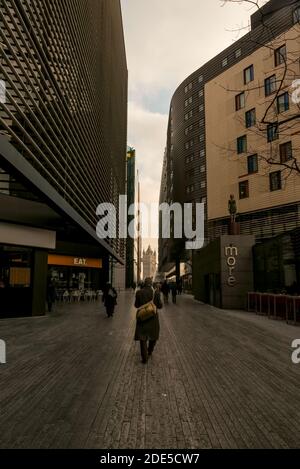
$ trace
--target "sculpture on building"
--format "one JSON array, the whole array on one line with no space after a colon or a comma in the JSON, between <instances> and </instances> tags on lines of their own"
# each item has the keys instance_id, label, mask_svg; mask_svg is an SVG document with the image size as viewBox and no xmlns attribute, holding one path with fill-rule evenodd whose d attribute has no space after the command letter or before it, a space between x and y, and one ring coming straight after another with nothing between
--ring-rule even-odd
<instances>
[{"instance_id":1,"label":"sculpture on building","mask_svg":"<svg viewBox=\"0 0 300 469\"><path fill-rule=\"evenodd\" d=\"M230 214L231 219L231 223L235 223L236 219L237 210L237 206L235 198L233 194L231 194L228 203L228 210Z\"/></svg>"}]
</instances>

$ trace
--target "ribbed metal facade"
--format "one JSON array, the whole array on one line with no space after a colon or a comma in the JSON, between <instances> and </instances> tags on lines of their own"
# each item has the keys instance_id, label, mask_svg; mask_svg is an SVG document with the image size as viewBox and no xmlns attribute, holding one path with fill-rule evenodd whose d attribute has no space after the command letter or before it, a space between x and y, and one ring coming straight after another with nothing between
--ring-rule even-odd
<instances>
[{"instance_id":1,"label":"ribbed metal facade","mask_svg":"<svg viewBox=\"0 0 300 469\"><path fill-rule=\"evenodd\" d=\"M20 153L78 213L95 230L97 225L96 207L102 202L113 202L118 206L118 196L125 193L125 167L127 120L127 69L120 0L0 0L0 79L6 83L6 102L0 104L0 133L5 134ZM115 251L124 258L124 244L118 240L108 241Z\"/></svg>"},{"instance_id":2,"label":"ribbed metal facade","mask_svg":"<svg viewBox=\"0 0 300 469\"><path fill-rule=\"evenodd\" d=\"M264 7L266 15L260 10L252 16L252 30L193 73L178 87L173 96L170 107L165 164L168 169L167 176L163 175L166 181L166 187L160 202L198 203L207 201L206 141L205 123L205 84L209 82L228 69L241 61L288 29L293 25L293 11L300 3L294 0L272 0ZM175 240L159 240L160 260L159 258L160 268L168 270L171 264L179 260L185 260L189 254L185 249L183 241ZM207 239L213 239L227 231L228 219L205 224L205 234ZM245 234L251 233L260 235L262 229L268 223L261 223L259 216L252 218L252 226L246 220ZM257 218L259 226L255 227ZM271 10L272 15L268 16ZM190 187L190 192L186 189Z\"/></svg>"}]
</instances>

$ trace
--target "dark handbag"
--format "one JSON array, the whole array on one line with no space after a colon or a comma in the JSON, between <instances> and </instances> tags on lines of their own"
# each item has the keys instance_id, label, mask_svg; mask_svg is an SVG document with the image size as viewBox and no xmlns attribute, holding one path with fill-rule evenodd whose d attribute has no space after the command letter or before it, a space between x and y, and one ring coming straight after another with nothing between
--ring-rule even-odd
<instances>
[{"instance_id":1,"label":"dark handbag","mask_svg":"<svg viewBox=\"0 0 300 469\"><path fill-rule=\"evenodd\" d=\"M153 295L153 299L149 302L137 309L136 318L137 322L144 322L156 316L157 312L157 309L153 301L154 299L154 292Z\"/></svg>"}]
</instances>

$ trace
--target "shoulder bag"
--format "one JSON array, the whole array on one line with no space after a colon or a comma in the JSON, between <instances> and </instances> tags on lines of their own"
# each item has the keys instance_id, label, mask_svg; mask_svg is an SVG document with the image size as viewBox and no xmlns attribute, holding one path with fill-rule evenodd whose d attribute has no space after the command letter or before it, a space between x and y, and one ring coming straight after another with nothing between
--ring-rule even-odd
<instances>
[{"instance_id":1,"label":"shoulder bag","mask_svg":"<svg viewBox=\"0 0 300 469\"><path fill-rule=\"evenodd\" d=\"M136 318L137 322L141 323L146 321L154 317L157 313L157 309L154 303L154 299L155 293L153 289L153 297L151 301L143 305L137 309Z\"/></svg>"}]
</instances>

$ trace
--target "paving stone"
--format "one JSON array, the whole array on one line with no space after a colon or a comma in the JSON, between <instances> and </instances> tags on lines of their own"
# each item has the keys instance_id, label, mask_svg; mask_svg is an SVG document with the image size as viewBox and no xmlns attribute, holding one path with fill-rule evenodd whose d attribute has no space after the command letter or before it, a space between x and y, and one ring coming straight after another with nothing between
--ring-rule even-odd
<instances>
[{"instance_id":1,"label":"paving stone","mask_svg":"<svg viewBox=\"0 0 300 469\"><path fill-rule=\"evenodd\" d=\"M154 353L146 366L141 363L138 343L133 342L135 319L132 293L122 293L114 319L107 319L101 303L57 305L53 314L40 318L25 318L0 321L0 338L6 340L8 364L0 366L0 448L168 448L172 449L237 448L296 448L300 446L300 395L299 390L300 366L291 363L291 342L300 336L299 328L245 312L223 311L197 302L187 295L179 296L177 305L168 304L160 313L161 336Z\"/></svg>"}]
</instances>

